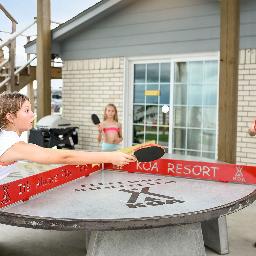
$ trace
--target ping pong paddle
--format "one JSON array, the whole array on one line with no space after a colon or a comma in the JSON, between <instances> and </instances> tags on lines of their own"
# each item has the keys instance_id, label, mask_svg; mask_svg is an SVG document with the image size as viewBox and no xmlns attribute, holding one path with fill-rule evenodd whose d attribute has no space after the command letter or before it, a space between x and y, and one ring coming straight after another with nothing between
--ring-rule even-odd
<instances>
[{"instance_id":1,"label":"ping pong paddle","mask_svg":"<svg viewBox=\"0 0 256 256\"><path fill-rule=\"evenodd\" d=\"M100 124L100 120L98 116L96 114L92 114L91 117L91 119L94 125L96 125Z\"/></svg>"},{"instance_id":2,"label":"ping pong paddle","mask_svg":"<svg viewBox=\"0 0 256 256\"><path fill-rule=\"evenodd\" d=\"M139 145L138 145L120 150L125 153L132 154L137 158L138 162L148 162L156 160L160 158L164 155L165 152L163 147L157 144L152 144L147 143Z\"/></svg>"}]
</instances>

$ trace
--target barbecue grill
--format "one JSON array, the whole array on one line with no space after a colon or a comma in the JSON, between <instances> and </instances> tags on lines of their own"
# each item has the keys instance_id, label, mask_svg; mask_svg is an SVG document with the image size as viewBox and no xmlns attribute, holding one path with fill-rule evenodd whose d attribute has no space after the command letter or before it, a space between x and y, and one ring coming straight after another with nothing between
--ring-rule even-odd
<instances>
[{"instance_id":1,"label":"barbecue grill","mask_svg":"<svg viewBox=\"0 0 256 256\"><path fill-rule=\"evenodd\" d=\"M78 144L78 127L73 126L70 121L66 120L62 116L58 115L49 115L44 117L37 122L36 128L30 130L29 139L29 143L36 144L43 147L49 148L53 147L62 148L74 149L76 144Z\"/></svg>"}]
</instances>

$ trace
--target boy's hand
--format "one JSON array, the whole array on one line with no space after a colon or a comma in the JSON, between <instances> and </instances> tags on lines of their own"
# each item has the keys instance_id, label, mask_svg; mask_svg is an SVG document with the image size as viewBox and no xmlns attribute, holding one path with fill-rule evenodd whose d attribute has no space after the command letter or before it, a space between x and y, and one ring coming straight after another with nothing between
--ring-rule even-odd
<instances>
[{"instance_id":1,"label":"boy's hand","mask_svg":"<svg viewBox=\"0 0 256 256\"><path fill-rule=\"evenodd\" d=\"M131 162L137 161L137 160L134 156L130 155L117 151L115 152L111 152L111 162L113 165L122 166L130 163Z\"/></svg>"}]
</instances>

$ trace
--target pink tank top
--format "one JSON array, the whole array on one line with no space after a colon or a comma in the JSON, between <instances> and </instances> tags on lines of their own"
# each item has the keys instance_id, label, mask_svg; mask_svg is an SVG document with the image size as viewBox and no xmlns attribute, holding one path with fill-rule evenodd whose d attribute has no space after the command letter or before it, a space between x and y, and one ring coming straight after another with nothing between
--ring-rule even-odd
<instances>
[{"instance_id":1,"label":"pink tank top","mask_svg":"<svg viewBox=\"0 0 256 256\"><path fill-rule=\"evenodd\" d=\"M106 127L108 128L103 128L103 132L105 133L111 131L115 132L119 132L120 130L120 128L118 127Z\"/></svg>"}]
</instances>

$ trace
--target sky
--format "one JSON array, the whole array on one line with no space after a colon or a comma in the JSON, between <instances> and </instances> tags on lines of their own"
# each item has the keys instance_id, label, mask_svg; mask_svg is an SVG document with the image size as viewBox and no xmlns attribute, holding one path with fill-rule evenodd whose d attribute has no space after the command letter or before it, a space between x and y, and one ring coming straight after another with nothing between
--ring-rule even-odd
<instances>
[{"instance_id":1,"label":"sky","mask_svg":"<svg viewBox=\"0 0 256 256\"><path fill-rule=\"evenodd\" d=\"M0 2L5 8L13 17L18 23L17 26L16 31L20 31L24 28L33 23L37 10L37 0L0 0ZM66 0L51 0L51 20L55 22L62 23L70 19L91 6L100 1L101 0L72 0L74 1ZM26 37L20 36L17 38L16 53L16 65L19 66L26 64L26 56L25 51L23 46L26 44ZM11 24L10 20L6 17L2 11L0 11L0 39L4 41L8 39L11 36L1 31L11 32ZM32 28L24 32L25 35L36 35L36 24ZM59 25L52 24L52 29Z\"/></svg>"}]
</instances>

